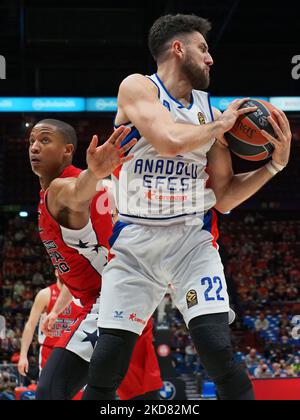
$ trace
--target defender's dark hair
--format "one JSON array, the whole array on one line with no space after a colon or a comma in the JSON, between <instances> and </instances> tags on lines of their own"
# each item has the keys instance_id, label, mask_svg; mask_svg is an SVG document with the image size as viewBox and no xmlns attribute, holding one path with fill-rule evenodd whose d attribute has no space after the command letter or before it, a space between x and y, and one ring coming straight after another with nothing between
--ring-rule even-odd
<instances>
[{"instance_id":1,"label":"defender's dark hair","mask_svg":"<svg viewBox=\"0 0 300 420\"><path fill-rule=\"evenodd\" d=\"M167 44L174 36L181 34L188 34L196 31L202 34L205 39L211 28L211 23L206 19L193 15L176 14L178 15L165 15L156 20L149 32L148 45L153 58L157 61L160 56L166 51Z\"/></svg>"},{"instance_id":2,"label":"defender's dark hair","mask_svg":"<svg viewBox=\"0 0 300 420\"><path fill-rule=\"evenodd\" d=\"M65 144L73 144L74 148L74 153L75 153L77 146L78 141L75 129L70 125L62 121L54 119L45 119L40 121L36 124L47 124L52 126L56 128L58 132L62 134L63 138L64 138Z\"/></svg>"}]
</instances>

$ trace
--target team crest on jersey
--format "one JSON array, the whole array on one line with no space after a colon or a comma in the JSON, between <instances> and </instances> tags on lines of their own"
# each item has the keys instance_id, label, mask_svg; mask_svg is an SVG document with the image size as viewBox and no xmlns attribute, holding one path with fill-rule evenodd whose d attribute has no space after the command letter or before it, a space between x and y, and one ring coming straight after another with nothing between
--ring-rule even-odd
<instances>
[{"instance_id":1,"label":"team crest on jersey","mask_svg":"<svg viewBox=\"0 0 300 420\"><path fill-rule=\"evenodd\" d=\"M200 125L202 125L206 124L205 117L203 113L201 112L198 113L198 118Z\"/></svg>"},{"instance_id":2,"label":"team crest on jersey","mask_svg":"<svg viewBox=\"0 0 300 420\"><path fill-rule=\"evenodd\" d=\"M188 309L190 309L195 306L198 305L198 299L197 292L195 290L191 290L187 293L186 298Z\"/></svg>"}]
</instances>

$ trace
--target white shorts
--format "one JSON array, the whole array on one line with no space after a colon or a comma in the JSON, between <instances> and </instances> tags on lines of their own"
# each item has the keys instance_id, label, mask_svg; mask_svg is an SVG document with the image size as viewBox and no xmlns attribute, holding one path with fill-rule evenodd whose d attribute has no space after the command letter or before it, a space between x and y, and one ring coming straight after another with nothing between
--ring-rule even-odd
<instances>
[{"instance_id":1,"label":"white shorts","mask_svg":"<svg viewBox=\"0 0 300 420\"><path fill-rule=\"evenodd\" d=\"M103 276L98 326L102 328L111 328L131 331L140 335L149 319L157 308L171 284L175 304L183 316L187 326L193 318L203 315L222 313L229 313L229 300L223 266L212 234L200 225L189 226L183 223L169 227L152 227L141 225L118 222L114 231L114 244L110 253L115 256L104 269Z\"/></svg>"}]
</instances>

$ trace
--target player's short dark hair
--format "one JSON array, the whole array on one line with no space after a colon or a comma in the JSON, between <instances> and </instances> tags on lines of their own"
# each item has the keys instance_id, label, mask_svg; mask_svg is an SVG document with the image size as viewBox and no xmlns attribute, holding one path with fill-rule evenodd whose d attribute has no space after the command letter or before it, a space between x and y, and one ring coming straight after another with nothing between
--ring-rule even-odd
<instances>
[{"instance_id":1,"label":"player's short dark hair","mask_svg":"<svg viewBox=\"0 0 300 420\"><path fill-rule=\"evenodd\" d=\"M148 44L151 54L156 61L166 50L167 43L178 34L187 34L195 32L201 33L206 40L207 35L211 28L211 23L206 19L193 15L186 15L182 14L172 15L169 14L161 17L155 21L149 32Z\"/></svg>"},{"instance_id":2,"label":"player's short dark hair","mask_svg":"<svg viewBox=\"0 0 300 420\"><path fill-rule=\"evenodd\" d=\"M64 140L66 144L73 144L74 148L74 153L75 153L77 146L78 141L76 132L74 128L69 124L60 120L52 119L46 119L39 121L38 124L47 124L53 126L51 127L55 127L58 132L62 135Z\"/></svg>"}]
</instances>

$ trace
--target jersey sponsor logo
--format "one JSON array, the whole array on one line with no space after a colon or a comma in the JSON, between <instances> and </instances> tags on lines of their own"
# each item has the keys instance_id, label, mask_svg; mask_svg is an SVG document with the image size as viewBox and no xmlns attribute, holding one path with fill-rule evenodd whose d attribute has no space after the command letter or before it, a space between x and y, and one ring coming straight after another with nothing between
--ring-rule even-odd
<instances>
[{"instance_id":1,"label":"jersey sponsor logo","mask_svg":"<svg viewBox=\"0 0 300 420\"><path fill-rule=\"evenodd\" d=\"M188 200L188 196L186 195L165 195L161 194L158 192L154 192L150 190L149 191L144 193L144 198L149 201L169 202L185 202Z\"/></svg>"},{"instance_id":2,"label":"jersey sponsor logo","mask_svg":"<svg viewBox=\"0 0 300 420\"><path fill-rule=\"evenodd\" d=\"M202 125L206 124L206 122L204 114L201 112L198 113L198 118L200 125Z\"/></svg>"},{"instance_id":3,"label":"jersey sponsor logo","mask_svg":"<svg viewBox=\"0 0 300 420\"><path fill-rule=\"evenodd\" d=\"M198 305L198 299L197 292L195 290L191 290L187 293L186 298L186 300L188 308L189 309Z\"/></svg>"},{"instance_id":4,"label":"jersey sponsor logo","mask_svg":"<svg viewBox=\"0 0 300 420\"><path fill-rule=\"evenodd\" d=\"M146 325L146 321L142 320L144 319L138 318L136 313L132 313L129 317L129 321L130 320L133 322L140 323L138 324Z\"/></svg>"}]
</instances>

